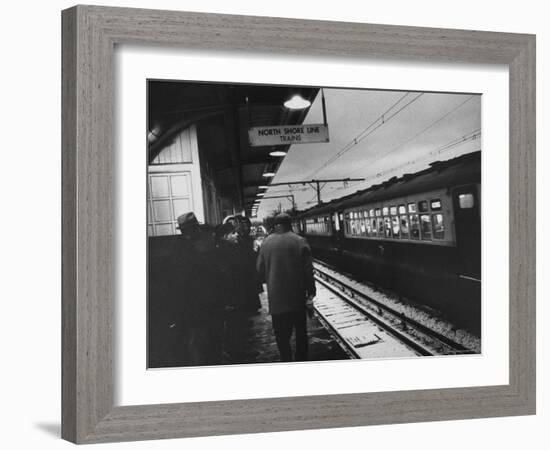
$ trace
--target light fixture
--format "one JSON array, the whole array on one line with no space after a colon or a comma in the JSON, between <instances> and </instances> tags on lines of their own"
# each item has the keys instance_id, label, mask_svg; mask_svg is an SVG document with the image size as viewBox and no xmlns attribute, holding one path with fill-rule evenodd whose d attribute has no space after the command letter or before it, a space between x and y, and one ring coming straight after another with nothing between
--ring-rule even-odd
<instances>
[{"instance_id":1,"label":"light fixture","mask_svg":"<svg viewBox=\"0 0 550 450\"><path fill-rule=\"evenodd\" d=\"M266 193L257 193L257 197L263 197L265 194Z\"/></svg>"},{"instance_id":2,"label":"light fixture","mask_svg":"<svg viewBox=\"0 0 550 450\"><path fill-rule=\"evenodd\" d=\"M268 154L271 156L278 157L282 157L286 156L287 153L283 151L273 151Z\"/></svg>"},{"instance_id":3,"label":"light fixture","mask_svg":"<svg viewBox=\"0 0 550 450\"><path fill-rule=\"evenodd\" d=\"M275 176L275 173L271 172L265 172L262 176L267 178Z\"/></svg>"},{"instance_id":4,"label":"light fixture","mask_svg":"<svg viewBox=\"0 0 550 450\"><path fill-rule=\"evenodd\" d=\"M267 189L270 187L266 185L261 185L257 187L260 189Z\"/></svg>"},{"instance_id":5,"label":"light fixture","mask_svg":"<svg viewBox=\"0 0 550 450\"><path fill-rule=\"evenodd\" d=\"M294 95L291 99L284 102L284 106L289 109L304 109L310 106L311 102L302 98L300 95Z\"/></svg>"}]
</instances>

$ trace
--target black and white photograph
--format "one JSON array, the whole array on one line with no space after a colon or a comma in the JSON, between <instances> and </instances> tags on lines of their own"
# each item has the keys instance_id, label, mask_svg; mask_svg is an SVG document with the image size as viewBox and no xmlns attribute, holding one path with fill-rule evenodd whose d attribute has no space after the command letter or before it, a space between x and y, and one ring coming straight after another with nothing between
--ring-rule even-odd
<instances>
[{"instance_id":1,"label":"black and white photograph","mask_svg":"<svg viewBox=\"0 0 550 450\"><path fill-rule=\"evenodd\" d=\"M5 449L67 450L72 445L98 445L103 449L267 450L298 449L332 450L358 446L388 450L539 449L548 441L550 394L548 387L549 345L550 247L548 195L550 95L550 29L543 1L526 0L519 4L467 0L451 5L431 0L375 2L339 1L103 0L100 5L34 0L3 5L3 99L4 196L2 297L4 301L2 395L5 425L1 438Z\"/></svg>"},{"instance_id":2,"label":"black and white photograph","mask_svg":"<svg viewBox=\"0 0 550 450\"><path fill-rule=\"evenodd\" d=\"M169 80L147 80L147 162L148 368L365 359L481 354L481 94L464 93L216 83Z\"/></svg>"}]
</instances>

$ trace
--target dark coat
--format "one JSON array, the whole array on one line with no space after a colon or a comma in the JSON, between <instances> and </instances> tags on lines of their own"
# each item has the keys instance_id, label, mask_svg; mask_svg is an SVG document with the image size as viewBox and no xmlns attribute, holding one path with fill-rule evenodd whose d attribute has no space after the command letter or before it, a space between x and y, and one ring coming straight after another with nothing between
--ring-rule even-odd
<instances>
[{"instance_id":1,"label":"dark coat","mask_svg":"<svg viewBox=\"0 0 550 450\"><path fill-rule=\"evenodd\" d=\"M282 233L273 233L265 239L260 249L257 264L258 273L264 278L267 284L269 307L271 314L281 314L286 312L304 310L306 297L310 295L315 295L315 281L313 275L313 268L310 248L305 239L289 231Z\"/></svg>"},{"instance_id":2,"label":"dark coat","mask_svg":"<svg viewBox=\"0 0 550 450\"><path fill-rule=\"evenodd\" d=\"M172 277L171 296L177 321L187 327L197 327L212 319L212 315L221 315L225 306L223 293L224 289L219 258L216 250L207 253L197 252L193 247L182 240L181 244L176 247L174 257L174 272Z\"/></svg>"},{"instance_id":3,"label":"dark coat","mask_svg":"<svg viewBox=\"0 0 550 450\"><path fill-rule=\"evenodd\" d=\"M237 244L229 243L222 240L219 244L218 248L219 254L219 259L223 274L223 294L227 305L237 310L246 310L253 311L257 310L260 306L258 295L261 290L261 286L256 271L256 253L253 249L252 240L242 240Z\"/></svg>"},{"instance_id":4,"label":"dark coat","mask_svg":"<svg viewBox=\"0 0 550 450\"><path fill-rule=\"evenodd\" d=\"M254 250L253 245L253 239L249 237L242 237L236 246L235 251L235 255L236 259L235 263L236 275L235 279L236 285L235 294L239 309L253 311L257 310L261 307L258 295L262 288L256 269L257 254Z\"/></svg>"}]
</instances>

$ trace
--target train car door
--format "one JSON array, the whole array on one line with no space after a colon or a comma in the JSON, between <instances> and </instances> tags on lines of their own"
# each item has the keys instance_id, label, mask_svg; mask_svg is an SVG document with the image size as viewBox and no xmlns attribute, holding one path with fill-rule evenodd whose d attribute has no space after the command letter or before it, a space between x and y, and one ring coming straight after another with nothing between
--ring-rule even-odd
<instances>
[{"instance_id":1,"label":"train car door","mask_svg":"<svg viewBox=\"0 0 550 450\"><path fill-rule=\"evenodd\" d=\"M460 278L470 278L473 280L481 280L481 226L479 197L476 185L467 185L454 189L453 194L454 213L457 249L461 267Z\"/></svg>"},{"instance_id":2,"label":"train car door","mask_svg":"<svg viewBox=\"0 0 550 450\"><path fill-rule=\"evenodd\" d=\"M334 246L339 253L342 249L342 245L344 237L344 217L343 212L335 212L332 214L333 230L333 242Z\"/></svg>"}]
</instances>

